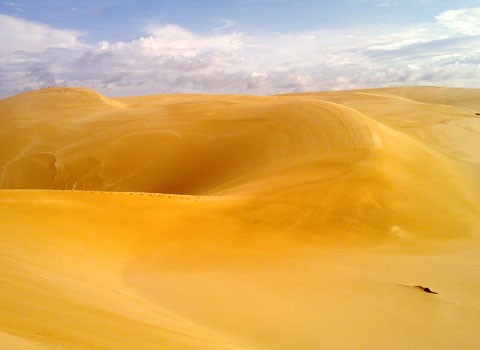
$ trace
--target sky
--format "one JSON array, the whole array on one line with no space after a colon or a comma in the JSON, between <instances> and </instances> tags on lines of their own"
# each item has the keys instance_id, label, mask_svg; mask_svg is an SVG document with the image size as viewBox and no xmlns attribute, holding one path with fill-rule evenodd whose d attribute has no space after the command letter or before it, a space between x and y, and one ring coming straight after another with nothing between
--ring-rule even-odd
<instances>
[{"instance_id":1,"label":"sky","mask_svg":"<svg viewBox=\"0 0 480 350\"><path fill-rule=\"evenodd\" d=\"M111 97L135 95L173 93L213 93L268 94L393 86L432 85L472 87L480 87L480 0L269 0L82 0L0 0L0 98L30 90L50 86L85 86Z\"/></svg>"}]
</instances>

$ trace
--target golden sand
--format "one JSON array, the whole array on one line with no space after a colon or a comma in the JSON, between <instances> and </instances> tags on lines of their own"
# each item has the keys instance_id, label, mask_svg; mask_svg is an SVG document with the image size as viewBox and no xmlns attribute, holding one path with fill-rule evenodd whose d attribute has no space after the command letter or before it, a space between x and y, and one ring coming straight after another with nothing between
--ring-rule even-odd
<instances>
[{"instance_id":1,"label":"golden sand","mask_svg":"<svg viewBox=\"0 0 480 350\"><path fill-rule=\"evenodd\" d=\"M414 87L282 95L265 97L225 95L165 95L111 99L84 88L47 88L0 100L0 349L238 349L307 350L330 349L478 349L480 345L480 233L480 115L480 90L425 87Z\"/></svg>"}]
</instances>

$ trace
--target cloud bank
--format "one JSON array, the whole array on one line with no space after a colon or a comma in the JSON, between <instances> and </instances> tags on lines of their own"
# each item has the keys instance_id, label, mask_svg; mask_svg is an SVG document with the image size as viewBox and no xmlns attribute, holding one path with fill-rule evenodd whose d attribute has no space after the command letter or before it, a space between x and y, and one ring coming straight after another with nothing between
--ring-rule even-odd
<instances>
[{"instance_id":1,"label":"cloud bank","mask_svg":"<svg viewBox=\"0 0 480 350\"><path fill-rule=\"evenodd\" d=\"M315 31L292 33L250 34L234 30L235 26L228 20L208 34L197 34L179 26L171 25L159 27L151 26L146 29L146 35L135 40L123 42L100 42L94 45L82 43L82 32L53 28L47 25L0 14L0 98L23 91L54 85L87 86L110 96L118 96L163 93L232 93L263 94L404 85L439 85L480 87L477 78L480 72L480 8L441 12L431 23L388 31L371 28L367 31Z\"/></svg>"}]
</instances>

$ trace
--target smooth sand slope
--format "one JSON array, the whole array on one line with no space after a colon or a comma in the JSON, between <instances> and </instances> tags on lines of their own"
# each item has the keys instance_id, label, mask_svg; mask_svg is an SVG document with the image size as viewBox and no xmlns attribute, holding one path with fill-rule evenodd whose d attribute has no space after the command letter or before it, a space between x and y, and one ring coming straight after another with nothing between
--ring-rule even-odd
<instances>
[{"instance_id":1,"label":"smooth sand slope","mask_svg":"<svg viewBox=\"0 0 480 350\"><path fill-rule=\"evenodd\" d=\"M222 95L166 95L111 99L85 88L47 88L0 100L0 346L6 349L375 349L479 349L480 318L480 115L480 90L421 87L296 94L266 97Z\"/></svg>"}]
</instances>

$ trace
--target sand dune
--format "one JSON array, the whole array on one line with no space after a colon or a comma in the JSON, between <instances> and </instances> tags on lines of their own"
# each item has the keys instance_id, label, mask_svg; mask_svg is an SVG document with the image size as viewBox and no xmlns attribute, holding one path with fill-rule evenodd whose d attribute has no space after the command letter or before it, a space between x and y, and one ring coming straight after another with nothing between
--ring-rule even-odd
<instances>
[{"instance_id":1,"label":"sand dune","mask_svg":"<svg viewBox=\"0 0 480 350\"><path fill-rule=\"evenodd\" d=\"M225 95L164 95L111 99L84 88L50 88L21 94L0 101L0 221L0 347L12 349L308 349L448 348L476 349L480 343L480 281L479 277L480 147L480 90L414 87L282 95L265 97Z\"/></svg>"}]
</instances>

